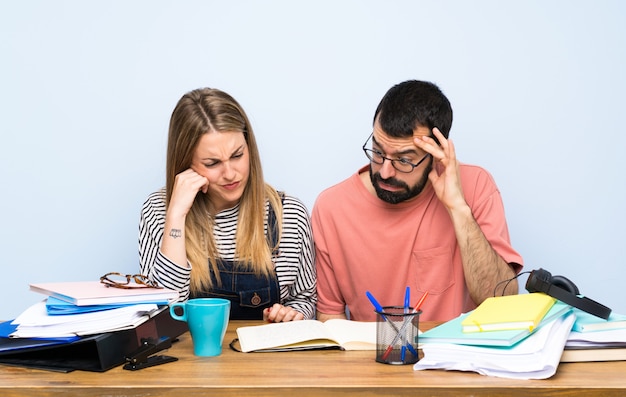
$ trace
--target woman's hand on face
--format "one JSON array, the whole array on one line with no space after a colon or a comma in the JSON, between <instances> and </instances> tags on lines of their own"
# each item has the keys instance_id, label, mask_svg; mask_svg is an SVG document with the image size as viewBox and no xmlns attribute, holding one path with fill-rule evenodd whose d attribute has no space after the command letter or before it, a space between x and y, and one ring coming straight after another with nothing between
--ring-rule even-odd
<instances>
[{"instance_id":1,"label":"woman's hand on face","mask_svg":"<svg viewBox=\"0 0 626 397\"><path fill-rule=\"evenodd\" d=\"M276 303L272 307L264 309L263 313L263 317L264 321L271 322L284 322L304 319L304 315L293 308Z\"/></svg>"},{"instance_id":2,"label":"woman's hand on face","mask_svg":"<svg viewBox=\"0 0 626 397\"><path fill-rule=\"evenodd\" d=\"M208 179L190 168L176 175L172 194L168 210L169 211L173 212L173 215L186 216L194 201L196 196L199 191L206 193L208 189L209 183Z\"/></svg>"}]
</instances>

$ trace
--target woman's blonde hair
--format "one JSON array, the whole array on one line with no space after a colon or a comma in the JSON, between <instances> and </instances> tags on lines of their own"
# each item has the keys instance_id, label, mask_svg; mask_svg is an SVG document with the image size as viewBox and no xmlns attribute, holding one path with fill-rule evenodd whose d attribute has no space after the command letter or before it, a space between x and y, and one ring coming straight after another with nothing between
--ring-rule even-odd
<instances>
[{"instance_id":1,"label":"woman's blonde hair","mask_svg":"<svg viewBox=\"0 0 626 397\"><path fill-rule=\"evenodd\" d=\"M275 211L278 236L280 236L282 221L282 203L276 190L264 182L259 152L251 125L245 112L235 99L226 93L217 89L201 88L185 94L178 102L171 116L168 140L166 170L166 201L169 206L176 175L191 167L194 152L202 135L211 132L242 131L249 150L250 172L247 184L241 197L236 236L235 260L240 265L254 270L257 275L271 276L274 271L271 252L277 247L270 247L264 232L264 222L266 217L265 204L267 199ZM207 194L198 194L186 218L185 231L185 240L187 257L192 266L190 289L192 293L209 290L213 287L211 272L219 284L220 280L217 264L218 254L213 234L213 208Z\"/></svg>"}]
</instances>

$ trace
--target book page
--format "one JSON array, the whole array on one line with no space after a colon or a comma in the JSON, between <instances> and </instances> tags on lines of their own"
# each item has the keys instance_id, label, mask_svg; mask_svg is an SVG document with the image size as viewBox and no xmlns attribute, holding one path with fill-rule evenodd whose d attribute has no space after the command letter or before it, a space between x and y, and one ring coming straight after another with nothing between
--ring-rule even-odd
<instances>
[{"instance_id":1,"label":"book page","mask_svg":"<svg viewBox=\"0 0 626 397\"><path fill-rule=\"evenodd\" d=\"M323 324L329 329L332 336L339 344L347 350L376 350L376 322L361 322L342 319L332 319L327 321Z\"/></svg>"},{"instance_id":2,"label":"book page","mask_svg":"<svg viewBox=\"0 0 626 397\"><path fill-rule=\"evenodd\" d=\"M247 352L291 345L301 342L308 341L314 341L319 345L338 344L333 338L331 334L321 321L314 320L303 320L287 322L275 323L258 326L241 327L237 329L237 333L242 351Z\"/></svg>"}]
</instances>

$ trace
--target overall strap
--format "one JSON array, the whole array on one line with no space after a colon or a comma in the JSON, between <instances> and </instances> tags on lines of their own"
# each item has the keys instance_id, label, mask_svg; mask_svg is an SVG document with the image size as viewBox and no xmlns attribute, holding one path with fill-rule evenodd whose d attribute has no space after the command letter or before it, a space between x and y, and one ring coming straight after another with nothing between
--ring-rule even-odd
<instances>
[{"instance_id":1,"label":"overall strap","mask_svg":"<svg viewBox=\"0 0 626 397\"><path fill-rule=\"evenodd\" d=\"M268 213L268 228L267 239L269 247L273 249L272 254L275 255L278 253L278 227L276 215L275 211L273 207L270 202ZM285 205L284 204L285 192L278 192L281 200L281 204Z\"/></svg>"}]
</instances>

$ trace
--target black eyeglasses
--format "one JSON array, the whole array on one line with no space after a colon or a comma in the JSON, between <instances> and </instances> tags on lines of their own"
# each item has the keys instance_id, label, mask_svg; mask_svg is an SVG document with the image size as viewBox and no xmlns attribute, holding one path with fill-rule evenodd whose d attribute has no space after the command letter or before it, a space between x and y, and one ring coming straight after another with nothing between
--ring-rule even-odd
<instances>
[{"instance_id":1,"label":"black eyeglasses","mask_svg":"<svg viewBox=\"0 0 626 397\"><path fill-rule=\"evenodd\" d=\"M367 143L373 135L373 132L368 138L362 147L363 151L370 161L376 164L382 165L386 159L387 160L390 161L393 167L398 171L404 173L410 173L417 167L425 160L431 155L427 153L421 160L414 164L405 159L392 159L384 156L383 153L377 150L366 148Z\"/></svg>"},{"instance_id":2,"label":"black eyeglasses","mask_svg":"<svg viewBox=\"0 0 626 397\"><path fill-rule=\"evenodd\" d=\"M157 282L151 280L146 276L139 274L132 275L128 274L124 275L117 272L110 272L101 277L99 281L109 287L125 289L150 288L163 288L156 283Z\"/></svg>"}]
</instances>

